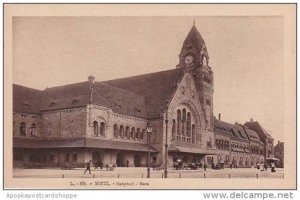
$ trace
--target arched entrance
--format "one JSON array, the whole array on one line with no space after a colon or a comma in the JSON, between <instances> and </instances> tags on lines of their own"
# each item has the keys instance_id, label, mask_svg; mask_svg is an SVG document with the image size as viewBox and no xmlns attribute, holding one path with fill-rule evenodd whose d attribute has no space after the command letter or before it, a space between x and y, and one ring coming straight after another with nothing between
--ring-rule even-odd
<instances>
[{"instance_id":1,"label":"arched entrance","mask_svg":"<svg viewBox=\"0 0 300 200\"><path fill-rule=\"evenodd\" d=\"M102 152L94 151L92 155L92 159L95 164L95 167L98 167L102 168L103 164L102 160L103 156L103 153Z\"/></svg>"},{"instance_id":2,"label":"arched entrance","mask_svg":"<svg viewBox=\"0 0 300 200\"><path fill-rule=\"evenodd\" d=\"M125 165L125 158L124 153L120 152L118 154L117 152L116 161L117 167L124 167Z\"/></svg>"},{"instance_id":3,"label":"arched entrance","mask_svg":"<svg viewBox=\"0 0 300 200\"><path fill-rule=\"evenodd\" d=\"M139 154L135 154L134 157L134 163L135 167L140 167L141 165L141 156Z\"/></svg>"}]
</instances>

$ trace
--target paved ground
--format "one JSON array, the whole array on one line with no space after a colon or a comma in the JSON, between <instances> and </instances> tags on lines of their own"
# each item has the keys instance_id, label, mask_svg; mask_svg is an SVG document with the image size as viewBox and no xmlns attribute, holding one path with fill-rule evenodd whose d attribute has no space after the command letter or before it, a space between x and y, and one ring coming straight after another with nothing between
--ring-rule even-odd
<instances>
[{"instance_id":1,"label":"paved ground","mask_svg":"<svg viewBox=\"0 0 300 200\"><path fill-rule=\"evenodd\" d=\"M44 169L26 169L16 168L12 171L15 178L146 178L147 172L147 168L115 168L114 171L107 171L104 169L92 169L91 175L88 174L84 175L84 169L66 170L62 170L58 168ZM260 171L256 169L244 168L239 168L237 169L232 169L216 170L208 169L205 172L203 169L195 170L179 170L169 169L168 174L168 178L284 178L284 169L276 169L277 172L271 173L270 169L267 171ZM163 174L163 170L153 171L151 168L151 178L162 178Z\"/></svg>"}]
</instances>

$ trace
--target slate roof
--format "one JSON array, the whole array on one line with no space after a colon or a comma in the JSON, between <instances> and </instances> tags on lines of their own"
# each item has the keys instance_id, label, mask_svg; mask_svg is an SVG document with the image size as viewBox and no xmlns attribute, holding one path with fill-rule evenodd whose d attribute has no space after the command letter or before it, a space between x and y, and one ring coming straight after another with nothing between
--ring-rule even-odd
<instances>
[{"instance_id":1,"label":"slate roof","mask_svg":"<svg viewBox=\"0 0 300 200\"><path fill-rule=\"evenodd\" d=\"M37 114L39 113L40 103L41 103L40 100L42 95L42 91L40 90L30 88L19 85L14 84L13 87L13 111L16 112L23 112Z\"/></svg>"},{"instance_id":2,"label":"slate roof","mask_svg":"<svg viewBox=\"0 0 300 200\"><path fill-rule=\"evenodd\" d=\"M185 47L191 45L195 47L198 52L200 52L202 47L205 43L204 40L201 35L197 29L195 25L191 28L191 29L186 38L184 41L182 48L181 52L182 51L183 51Z\"/></svg>"},{"instance_id":3,"label":"slate roof","mask_svg":"<svg viewBox=\"0 0 300 200\"><path fill-rule=\"evenodd\" d=\"M112 86L113 86L129 91L133 92L139 95L144 98L147 112L148 118L156 118L160 116L161 108L164 108L166 105L166 100L170 98L174 90L176 89L177 85L183 74L181 69L177 68L170 70L157 72L155 73L147 74L125 78L118 79L102 82Z\"/></svg>"},{"instance_id":4,"label":"slate roof","mask_svg":"<svg viewBox=\"0 0 300 200\"><path fill-rule=\"evenodd\" d=\"M170 98L177 86L177 83L182 76L181 69L174 69L170 70L124 78L101 82L95 82L93 88L92 103L95 104L111 108L116 113L132 116L146 118L156 118L160 117L161 108L165 107L166 103L166 99ZM60 109L86 106L90 101L90 86L88 81L83 82L48 88L42 91L15 85L13 86L14 94L14 111L21 112L31 111L37 113L41 111L57 110ZM28 109L22 104L29 104Z\"/></svg>"},{"instance_id":5,"label":"slate roof","mask_svg":"<svg viewBox=\"0 0 300 200\"><path fill-rule=\"evenodd\" d=\"M274 150L274 152L284 152L284 142L279 142L275 145Z\"/></svg>"},{"instance_id":6,"label":"slate roof","mask_svg":"<svg viewBox=\"0 0 300 200\"><path fill-rule=\"evenodd\" d=\"M235 124L231 124L223 121L217 120L215 117L214 122L214 131L217 133L232 137L233 138L234 138L248 142L249 140L247 135L244 129L240 126Z\"/></svg>"},{"instance_id":7,"label":"slate roof","mask_svg":"<svg viewBox=\"0 0 300 200\"><path fill-rule=\"evenodd\" d=\"M252 121L254 122L246 122L244 125L250 129L256 132L261 139L262 141L263 139L263 141L267 139L274 140L273 138L257 121Z\"/></svg>"}]
</instances>

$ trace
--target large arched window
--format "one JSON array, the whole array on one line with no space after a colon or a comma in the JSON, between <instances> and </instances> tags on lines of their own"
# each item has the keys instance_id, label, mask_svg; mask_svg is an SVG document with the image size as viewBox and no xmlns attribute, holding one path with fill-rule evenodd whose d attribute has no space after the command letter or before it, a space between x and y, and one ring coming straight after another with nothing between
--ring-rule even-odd
<instances>
[{"instance_id":1,"label":"large arched window","mask_svg":"<svg viewBox=\"0 0 300 200\"><path fill-rule=\"evenodd\" d=\"M114 126L114 137L117 138L118 136L118 127L116 123Z\"/></svg>"},{"instance_id":2,"label":"large arched window","mask_svg":"<svg viewBox=\"0 0 300 200\"><path fill-rule=\"evenodd\" d=\"M98 122L96 121L94 121L93 124L94 135L97 136L98 136Z\"/></svg>"},{"instance_id":3,"label":"large arched window","mask_svg":"<svg viewBox=\"0 0 300 200\"><path fill-rule=\"evenodd\" d=\"M102 122L100 124L100 135L104 136L105 134L105 124L106 123Z\"/></svg>"},{"instance_id":4,"label":"large arched window","mask_svg":"<svg viewBox=\"0 0 300 200\"><path fill-rule=\"evenodd\" d=\"M36 134L36 124L34 123L32 123L31 128L31 136L35 136Z\"/></svg>"},{"instance_id":5,"label":"large arched window","mask_svg":"<svg viewBox=\"0 0 300 200\"><path fill-rule=\"evenodd\" d=\"M22 136L26 136L26 123L24 122L23 121L20 125L20 135Z\"/></svg>"}]
</instances>

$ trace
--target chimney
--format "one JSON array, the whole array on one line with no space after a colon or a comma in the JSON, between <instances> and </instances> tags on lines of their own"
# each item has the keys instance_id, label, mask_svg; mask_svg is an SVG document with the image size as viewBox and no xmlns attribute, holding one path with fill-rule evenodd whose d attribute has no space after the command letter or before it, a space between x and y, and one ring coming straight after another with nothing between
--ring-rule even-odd
<instances>
[{"instance_id":1,"label":"chimney","mask_svg":"<svg viewBox=\"0 0 300 200\"><path fill-rule=\"evenodd\" d=\"M219 113L218 116L218 120L221 120L221 113Z\"/></svg>"},{"instance_id":2,"label":"chimney","mask_svg":"<svg viewBox=\"0 0 300 200\"><path fill-rule=\"evenodd\" d=\"M253 122L253 118L250 118L250 122Z\"/></svg>"}]
</instances>

